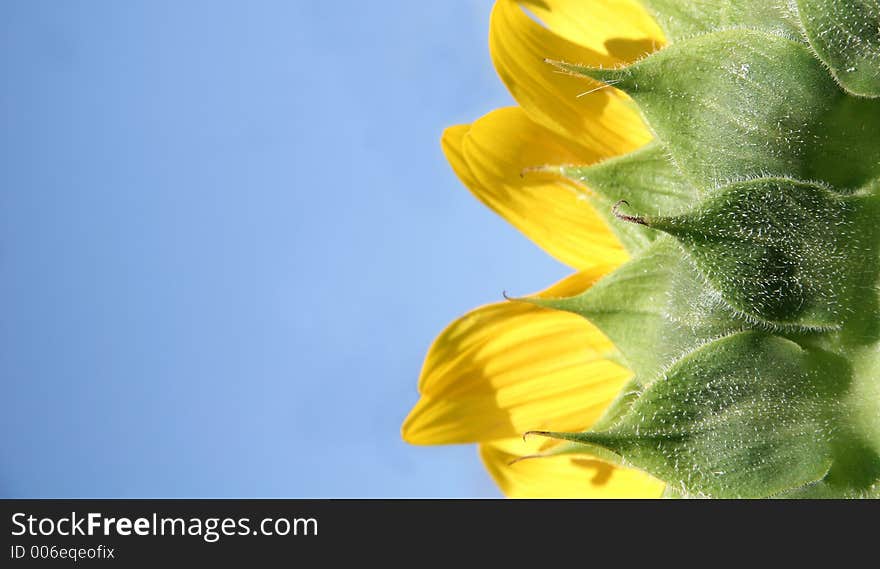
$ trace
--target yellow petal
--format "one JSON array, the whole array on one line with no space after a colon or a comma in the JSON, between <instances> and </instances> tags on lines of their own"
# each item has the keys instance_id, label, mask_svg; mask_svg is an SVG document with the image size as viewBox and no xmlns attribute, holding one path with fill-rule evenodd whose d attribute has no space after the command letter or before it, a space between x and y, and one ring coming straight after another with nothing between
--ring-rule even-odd
<instances>
[{"instance_id":1,"label":"yellow petal","mask_svg":"<svg viewBox=\"0 0 880 569\"><path fill-rule=\"evenodd\" d=\"M544 61L550 59L593 65L614 66L621 62L617 58L575 43L534 21L512 0L499 0L494 7L490 23L490 49L496 69L513 96L531 118L558 133L566 135L607 156L619 155L636 149L649 141L651 136L631 101L621 92L590 80L565 74Z\"/></svg>"},{"instance_id":2,"label":"yellow petal","mask_svg":"<svg viewBox=\"0 0 880 569\"><path fill-rule=\"evenodd\" d=\"M664 34L655 20L637 0L523 0L519 3L554 32L570 41L617 60L618 64L633 62L665 45ZM602 61L582 61L593 65L602 64Z\"/></svg>"},{"instance_id":3,"label":"yellow petal","mask_svg":"<svg viewBox=\"0 0 880 569\"><path fill-rule=\"evenodd\" d=\"M403 439L415 444L436 444L481 442L516 436L533 429L569 431L585 429L597 419L631 376L629 370L607 359L614 346L588 321L574 314L542 308L523 302L504 302L478 308L454 322L437 337L426 358L419 383L421 397L403 425ZM608 270L604 268L575 274L540 294L544 296L568 296L585 290Z\"/></svg>"},{"instance_id":4,"label":"yellow petal","mask_svg":"<svg viewBox=\"0 0 880 569\"><path fill-rule=\"evenodd\" d=\"M644 472L612 465L587 455L563 455L510 462L534 451L533 443L514 438L480 445L480 454L488 471L506 496L514 498L660 498L665 485Z\"/></svg>"},{"instance_id":5,"label":"yellow petal","mask_svg":"<svg viewBox=\"0 0 880 569\"><path fill-rule=\"evenodd\" d=\"M484 203L515 226L547 252L562 262L577 269L598 265L619 265L627 259L627 254L606 223L577 189L564 179L544 173L523 171L529 168L565 164L591 164L599 158L595 151L572 142L535 123L518 107L507 107L491 112L470 126L455 126L445 131L442 142L448 160L463 183Z\"/></svg>"}]
</instances>

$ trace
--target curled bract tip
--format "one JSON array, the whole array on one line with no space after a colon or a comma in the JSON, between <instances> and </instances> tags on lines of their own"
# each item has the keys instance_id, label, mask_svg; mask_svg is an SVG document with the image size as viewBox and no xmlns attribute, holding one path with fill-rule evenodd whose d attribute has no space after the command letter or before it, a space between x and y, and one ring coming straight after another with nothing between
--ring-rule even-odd
<instances>
[{"instance_id":1,"label":"curled bract tip","mask_svg":"<svg viewBox=\"0 0 880 569\"><path fill-rule=\"evenodd\" d=\"M531 436L542 436L546 437L551 436L552 433L548 431L535 430L531 430L523 433L522 438L524 442L527 442L527 438Z\"/></svg>"},{"instance_id":2,"label":"curled bract tip","mask_svg":"<svg viewBox=\"0 0 880 569\"><path fill-rule=\"evenodd\" d=\"M512 466L515 464L529 459L540 458L543 456L539 454L530 454L528 455L520 456L508 462L506 466Z\"/></svg>"},{"instance_id":3,"label":"curled bract tip","mask_svg":"<svg viewBox=\"0 0 880 569\"><path fill-rule=\"evenodd\" d=\"M505 289L502 293L503 298L508 301L513 302L533 303L534 301L533 297L523 296L524 297L510 295Z\"/></svg>"},{"instance_id":4,"label":"curled bract tip","mask_svg":"<svg viewBox=\"0 0 880 569\"><path fill-rule=\"evenodd\" d=\"M648 224L644 217L624 214L620 212L620 206L625 205L629 206L629 203L625 200L618 200L612 207L612 214L618 219L628 222L647 226Z\"/></svg>"}]
</instances>

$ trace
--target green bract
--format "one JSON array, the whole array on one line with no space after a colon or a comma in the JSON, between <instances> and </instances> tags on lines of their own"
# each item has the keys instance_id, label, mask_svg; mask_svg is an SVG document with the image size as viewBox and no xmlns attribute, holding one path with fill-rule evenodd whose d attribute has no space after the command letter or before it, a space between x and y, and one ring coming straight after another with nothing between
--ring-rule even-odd
<instances>
[{"instance_id":1,"label":"green bract","mask_svg":"<svg viewBox=\"0 0 880 569\"><path fill-rule=\"evenodd\" d=\"M563 168L562 174L591 188L594 201L634 258L578 297L529 301L586 316L612 340L636 378L593 429L584 433L542 433L570 441L555 452L584 451L645 470L667 483L668 495L723 497L880 497L880 97L880 11L879 2L862 0L730 0L724 1L642 0L665 30L671 45L621 70L587 68L571 62L554 62L562 69L611 84L632 96L657 139L639 151L591 167Z\"/></svg>"}]
</instances>

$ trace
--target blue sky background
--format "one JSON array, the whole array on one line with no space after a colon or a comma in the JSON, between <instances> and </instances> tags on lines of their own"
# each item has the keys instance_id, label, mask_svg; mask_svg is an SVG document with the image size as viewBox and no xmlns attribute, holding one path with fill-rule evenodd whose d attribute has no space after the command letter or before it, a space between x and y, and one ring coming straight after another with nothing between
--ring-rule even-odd
<instances>
[{"instance_id":1,"label":"blue sky background","mask_svg":"<svg viewBox=\"0 0 880 569\"><path fill-rule=\"evenodd\" d=\"M489 0L367 2L115 0L70 2L7 0L0 4L0 148L0 430L0 495L14 497L438 497L499 495L471 446L412 447L399 440L399 424L417 398L416 379L426 348L446 323L473 306L499 299L502 291L531 292L564 275L566 270L473 199L458 182L440 152L439 137L444 126L469 121L511 100L491 66L487 45Z\"/></svg>"}]
</instances>

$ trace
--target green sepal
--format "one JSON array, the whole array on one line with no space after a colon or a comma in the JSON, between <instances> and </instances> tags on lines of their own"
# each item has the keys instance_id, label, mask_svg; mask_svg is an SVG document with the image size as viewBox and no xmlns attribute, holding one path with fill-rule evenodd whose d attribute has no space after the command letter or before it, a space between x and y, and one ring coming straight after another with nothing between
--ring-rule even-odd
<instances>
[{"instance_id":1,"label":"green sepal","mask_svg":"<svg viewBox=\"0 0 880 569\"><path fill-rule=\"evenodd\" d=\"M805 349L786 338L750 331L719 339L700 348L683 358L644 391L620 420L607 430L581 433L542 433L593 448L598 446L619 455L624 461L665 481L681 494L717 497L766 497L822 481L831 470L834 454L839 398L847 386L846 362L831 354Z\"/></svg>"},{"instance_id":2,"label":"green sepal","mask_svg":"<svg viewBox=\"0 0 880 569\"><path fill-rule=\"evenodd\" d=\"M864 0L797 0L801 20L811 46L841 85L850 92L856 95L870 97L880 97L880 2Z\"/></svg>"},{"instance_id":3,"label":"green sepal","mask_svg":"<svg viewBox=\"0 0 880 569\"><path fill-rule=\"evenodd\" d=\"M681 211L691 206L697 199L696 191L669 158L667 152L655 141L633 152L589 166L566 166L559 168L562 175L590 190L592 203L608 222L611 229L631 254L637 253L649 245L658 234L637 225L621 223L613 216L612 209L614 204L624 199L636 210L668 215Z\"/></svg>"},{"instance_id":4,"label":"green sepal","mask_svg":"<svg viewBox=\"0 0 880 569\"><path fill-rule=\"evenodd\" d=\"M567 298L531 298L526 300L543 306L575 313L585 317L609 337L626 359L627 366L635 372L637 381L642 384L648 383L679 358L710 339L748 327L747 321L737 316L705 282L679 245L664 235L641 254L579 295Z\"/></svg>"},{"instance_id":5,"label":"green sepal","mask_svg":"<svg viewBox=\"0 0 880 569\"><path fill-rule=\"evenodd\" d=\"M707 190L736 181L775 176L823 182L840 190L856 190L880 174L880 100L854 97L844 92L806 45L780 36L748 30L733 30L713 33L675 43L630 66L618 69L599 69L564 63L555 63L561 69L603 81L630 94L678 166L697 188Z\"/></svg>"},{"instance_id":6,"label":"green sepal","mask_svg":"<svg viewBox=\"0 0 880 569\"><path fill-rule=\"evenodd\" d=\"M822 187L785 179L771 178L733 184L717 191L689 213L673 217L639 217L640 222L674 236L686 249L710 284L719 291L730 306L748 316L769 324L817 329L839 327L849 316L847 309L854 297L853 289L865 268L874 264L875 244L866 239L871 231L860 231L857 223L861 199L853 196L841 197Z\"/></svg>"}]
</instances>

